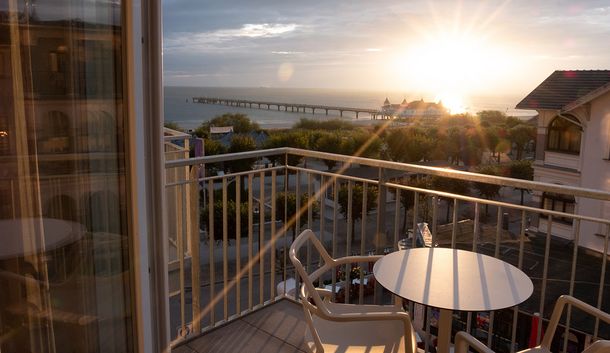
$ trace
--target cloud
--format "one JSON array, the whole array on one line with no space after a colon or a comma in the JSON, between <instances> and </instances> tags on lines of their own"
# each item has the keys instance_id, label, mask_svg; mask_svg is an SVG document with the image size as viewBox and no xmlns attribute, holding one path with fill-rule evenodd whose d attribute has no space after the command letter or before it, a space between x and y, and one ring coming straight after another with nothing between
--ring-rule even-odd
<instances>
[{"instance_id":1,"label":"cloud","mask_svg":"<svg viewBox=\"0 0 610 353\"><path fill-rule=\"evenodd\" d=\"M295 55L302 54L305 52L299 51L273 51L270 53L278 55Z\"/></svg>"},{"instance_id":2,"label":"cloud","mask_svg":"<svg viewBox=\"0 0 610 353\"><path fill-rule=\"evenodd\" d=\"M610 36L610 8L608 0L582 0L569 2L543 2L527 0L501 0L486 2L471 0L462 1L448 0L407 2L398 0L356 0L348 2L320 0L297 2L281 0L235 0L228 2L213 0L163 0L164 30L164 64L166 77L177 83L191 79L193 84L205 80L206 85L221 84L237 86L251 84L285 82L298 86L333 84L350 87L356 85L386 87L396 81L393 70L386 74L384 63L389 58L402 55L420 40L433 40L435 34L460 30L505 45L521 69L515 72L515 81L534 82L554 69L576 67L607 67L610 48L604 44ZM293 64L293 72L287 82L278 77L278 68L285 63Z\"/></svg>"},{"instance_id":3,"label":"cloud","mask_svg":"<svg viewBox=\"0 0 610 353\"><path fill-rule=\"evenodd\" d=\"M278 35L294 31L298 26L295 24L272 24L265 23L261 24L244 24L240 30L236 31L227 31L223 34L222 31L218 31L217 35L221 36L250 37L250 38L278 36Z\"/></svg>"},{"instance_id":4,"label":"cloud","mask_svg":"<svg viewBox=\"0 0 610 353\"><path fill-rule=\"evenodd\" d=\"M221 50L225 51L243 47L247 47L252 45L252 39L277 37L295 31L299 25L292 23L287 24L277 23L262 23L260 24L245 24L236 29L222 29L211 31L195 33L189 32L183 32L175 33L165 38L164 47L165 50L179 51L194 51ZM248 41L241 43L231 43L239 40L244 39Z\"/></svg>"}]
</instances>

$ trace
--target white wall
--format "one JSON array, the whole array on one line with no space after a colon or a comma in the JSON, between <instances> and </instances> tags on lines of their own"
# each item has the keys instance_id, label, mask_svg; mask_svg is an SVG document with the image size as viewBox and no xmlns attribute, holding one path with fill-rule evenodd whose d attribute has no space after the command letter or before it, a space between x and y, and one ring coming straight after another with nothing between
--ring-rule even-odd
<instances>
[{"instance_id":1,"label":"white wall","mask_svg":"<svg viewBox=\"0 0 610 353\"><path fill-rule=\"evenodd\" d=\"M584 132L582 138L581 150L579 156L547 151L540 157L538 154L534 165L535 173L534 181L547 182L610 191L610 91L588 103L568 113L578 118L583 126ZM581 222L579 245L599 251L603 251L605 229L602 225L592 222ZM576 213L583 215L610 220L610 202L580 198L576 198ZM538 131L538 144L543 143L546 150L546 143L547 127L558 112L550 110L543 110L539 112ZM572 238L571 231L562 225L552 233L567 238ZM543 167L545 165L573 169L574 172ZM538 229L544 233L546 225L545 221L541 220Z\"/></svg>"},{"instance_id":2,"label":"white wall","mask_svg":"<svg viewBox=\"0 0 610 353\"><path fill-rule=\"evenodd\" d=\"M591 102L590 113L590 118L587 122L581 153L581 187L610 191L610 151L610 91ZM581 228L581 245L603 252L603 238L597 234L605 234L605 229L599 224L584 221ZM602 218L608 218L610 211L610 202L587 199L577 200L580 214L590 216Z\"/></svg>"}]
</instances>

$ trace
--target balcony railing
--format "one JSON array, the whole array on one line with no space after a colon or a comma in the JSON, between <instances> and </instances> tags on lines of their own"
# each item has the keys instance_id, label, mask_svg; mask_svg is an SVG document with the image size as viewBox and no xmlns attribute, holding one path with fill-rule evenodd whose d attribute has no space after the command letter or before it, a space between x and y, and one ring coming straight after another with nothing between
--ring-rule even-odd
<instances>
[{"instance_id":1,"label":"balcony railing","mask_svg":"<svg viewBox=\"0 0 610 353\"><path fill-rule=\"evenodd\" d=\"M534 294L518 307L490 313L454 313L453 329L469 331L498 351L512 352L525 348L531 338L532 313L541 313L543 319L547 319L559 294L571 294L603 310L609 311L607 261L610 220L549 210L531 204L519 205L518 189L574 196L578 200L610 201L609 192L428 167L289 148L275 149L166 161L168 209L174 215L169 230L169 241L176 252L168 259L169 281L170 323L175 345L283 298L298 300L298 278L286 256L294 234L305 228L314 229L333 257L357 254L382 254L396 250L398 241L406 237L415 224L428 223L432 246L459 248L488 254L513 264L528 274L534 283ZM334 300L349 302L389 302L391 296L372 280L369 286L358 285L370 278L369 269L355 270L354 278L349 276L355 265L329 274L320 285L329 285L335 294ZM575 337L579 342L596 337L610 338L609 328L569 312L562 322L560 350L567 351ZM427 177L446 178L451 184L475 182L501 186L504 196L501 201L474 196L475 192L453 193L410 182ZM591 251L579 246L583 229L598 229L603 251ZM568 220L572 220L572 238L564 241L552 235L559 219L563 228ZM435 334L435 312L428 309L421 316L425 334ZM319 265L317 255L308 248L305 255L307 267ZM245 170L229 174L205 175L230 164L232 170ZM545 227L535 232L531 230L541 215ZM417 236L413 236L407 241L411 247L418 245ZM537 339L541 337L542 326L538 324Z\"/></svg>"}]
</instances>

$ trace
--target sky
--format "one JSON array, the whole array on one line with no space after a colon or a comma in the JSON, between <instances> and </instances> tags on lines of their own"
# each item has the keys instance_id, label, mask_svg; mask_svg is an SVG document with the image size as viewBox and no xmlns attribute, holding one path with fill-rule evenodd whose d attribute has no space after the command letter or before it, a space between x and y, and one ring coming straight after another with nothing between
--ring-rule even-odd
<instances>
[{"instance_id":1,"label":"sky","mask_svg":"<svg viewBox=\"0 0 610 353\"><path fill-rule=\"evenodd\" d=\"M555 70L578 69L610 69L610 1L589 0L435 1L374 0L358 1L306 0L243 0L221 1L197 0L163 0L164 50L164 81L167 86L290 87L416 92L450 100L454 96L490 94L497 95L525 95Z\"/></svg>"}]
</instances>

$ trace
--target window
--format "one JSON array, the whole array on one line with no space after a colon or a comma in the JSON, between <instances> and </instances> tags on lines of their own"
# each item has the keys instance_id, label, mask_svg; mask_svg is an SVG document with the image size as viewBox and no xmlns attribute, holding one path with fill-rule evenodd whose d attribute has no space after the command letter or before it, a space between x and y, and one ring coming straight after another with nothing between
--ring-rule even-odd
<instances>
[{"instance_id":1,"label":"window","mask_svg":"<svg viewBox=\"0 0 610 353\"><path fill-rule=\"evenodd\" d=\"M70 117L62 112L53 110L48 113L45 120L42 121L42 127L39 133L39 144L41 153L66 153L72 151L71 140L72 129Z\"/></svg>"},{"instance_id":2,"label":"window","mask_svg":"<svg viewBox=\"0 0 610 353\"><path fill-rule=\"evenodd\" d=\"M556 117L550 124L548 130L548 137L547 150L565 153L580 154L581 132L581 128L576 124L563 117ZM570 116L570 117L577 121L577 119Z\"/></svg>"},{"instance_id":3,"label":"window","mask_svg":"<svg viewBox=\"0 0 610 353\"><path fill-rule=\"evenodd\" d=\"M573 196L564 195L552 193L544 193L542 197L542 208L549 210L552 210L565 213L574 214L575 208L575 200ZM573 219L568 217L554 217L553 219L566 224L572 224ZM541 215L541 217L546 218L546 215Z\"/></svg>"}]
</instances>

